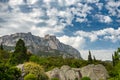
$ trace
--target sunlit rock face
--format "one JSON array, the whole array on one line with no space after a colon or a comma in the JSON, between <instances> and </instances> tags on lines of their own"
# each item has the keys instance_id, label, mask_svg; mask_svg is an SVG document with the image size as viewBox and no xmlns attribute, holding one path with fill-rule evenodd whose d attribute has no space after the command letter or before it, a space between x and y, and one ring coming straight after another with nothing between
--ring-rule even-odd
<instances>
[{"instance_id":1,"label":"sunlit rock face","mask_svg":"<svg viewBox=\"0 0 120 80\"><path fill-rule=\"evenodd\" d=\"M103 65L99 64L97 65L91 64L86 66L85 66L81 68L72 68L66 65L65 65L60 68L55 68L47 72L46 73L50 79L54 78L58 78L60 80L79 80L84 77L88 77L92 80L107 80L109 77L108 73L106 69Z\"/></svg>"},{"instance_id":2,"label":"sunlit rock face","mask_svg":"<svg viewBox=\"0 0 120 80\"><path fill-rule=\"evenodd\" d=\"M91 78L91 80L108 80L106 79L110 77L109 76L108 73L106 69L103 65L99 64L97 65L91 64L82 68L81 69L81 73L83 77L87 77L86 76Z\"/></svg>"},{"instance_id":3,"label":"sunlit rock face","mask_svg":"<svg viewBox=\"0 0 120 80\"><path fill-rule=\"evenodd\" d=\"M80 80L82 77L80 70L81 69L73 68L72 68L66 65L62 66L59 70L59 68L54 68L53 70L46 72L46 73L50 79L54 78L58 78L60 80Z\"/></svg>"},{"instance_id":4,"label":"sunlit rock face","mask_svg":"<svg viewBox=\"0 0 120 80\"><path fill-rule=\"evenodd\" d=\"M28 33L19 33L8 35L7 35L0 37L0 45L1 43L5 46L14 47L12 48L13 50L16 43L19 39L25 40L24 41L28 49L28 51L32 52L34 54L39 54L41 51L44 52L58 53L60 53L56 55L60 55L64 57L79 58L81 58L81 56L79 52L74 48L71 46L61 43L56 37L57 36L50 35L48 34L44 36L46 37L41 37L32 35L29 31Z\"/></svg>"}]
</instances>

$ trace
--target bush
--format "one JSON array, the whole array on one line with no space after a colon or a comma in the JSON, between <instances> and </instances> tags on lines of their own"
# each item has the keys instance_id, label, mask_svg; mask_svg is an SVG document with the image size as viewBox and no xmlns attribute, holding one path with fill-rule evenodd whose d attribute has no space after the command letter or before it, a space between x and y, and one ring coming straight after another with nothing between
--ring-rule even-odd
<instances>
[{"instance_id":1,"label":"bush","mask_svg":"<svg viewBox=\"0 0 120 80\"><path fill-rule=\"evenodd\" d=\"M12 67L8 65L0 64L0 80L19 80L19 78L21 75L21 71L17 68L12 66Z\"/></svg>"},{"instance_id":2,"label":"bush","mask_svg":"<svg viewBox=\"0 0 120 80\"><path fill-rule=\"evenodd\" d=\"M40 65L33 62L28 62L24 64L24 68L25 74L32 74L36 75L37 79L38 80L48 80L48 77L45 75L44 70L42 67L41 65L40 67Z\"/></svg>"},{"instance_id":3,"label":"bush","mask_svg":"<svg viewBox=\"0 0 120 80\"><path fill-rule=\"evenodd\" d=\"M92 80L88 77L84 77L80 80Z\"/></svg>"},{"instance_id":4,"label":"bush","mask_svg":"<svg viewBox=\"0 0 120 80\"><path fill-rule=\"evenodd\" d=\"M30 73L28 74L24 77L24 80L37 80L36 76L33 74Z\"/></svg>"},{"instance_id":5,"label":"bush","mask_svg":"<svg viewBox=\"0 0 120 80\"><path fill-rule=\"evenodd\" d=\"M50 80L60 80L57 78L53 78Z\"/></svg>"}]
</instances>

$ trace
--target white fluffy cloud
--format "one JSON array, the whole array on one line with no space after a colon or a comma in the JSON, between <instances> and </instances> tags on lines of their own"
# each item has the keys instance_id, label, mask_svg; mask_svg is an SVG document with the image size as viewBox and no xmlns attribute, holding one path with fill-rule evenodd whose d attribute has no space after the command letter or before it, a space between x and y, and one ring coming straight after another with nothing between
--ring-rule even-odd
<instances>
[{"instance_id":1,"label":"white fluffy cloud","mask_svg":"<svg viewBox=\"0 0 120 80\"><path fill-rule=\"evenodd\" d=\"M75 34L75 35L86 38L89 38L91 42L93 42L99 39L100 40L111 40L113 42L119 41L120 39L120 28L116 29L110 28L106 28L106 29L95 31L89 32L81 31L77 31Z\"/></svg>"},{"instance_id":2,"label":"white fluffy cloud","mask_svg":"<svg viewBox=\"0 0 120 80\"><path fill-rule=\"evenodd\" d=\"M74 17L75 15L79 17L75 19L78 22L83 22L87 21L87 20L86 16L87 18L88 12L89 14L91 9L92 11L92 7L88 6L87 3L90 3L93 1L89 0L85 1L87 2L84 6L81 2L80 4L81 0L70 0L72 1L66 0L25 0L27 1L22 0L16 1L18 0L9 0L8 3L0 3L0 16L3 21L4 22L0 22L0 26L2 26L1 31L5 31L4 30L8 33L0 32L1 35L9 34L17 32L23 32L30 31L34 34L36 34L36 30L40 32L37 33L37 35L39 34L41 36L45 35L46 31L49 35L50 34L62 33L64 28L68 25L72 25L72 20L76 17ZM73 5L76 7L71 7L69 6ZM94 2L98 1L99 0L95 0ZM28 13L27 11L28 9Z\"/></svg>"},{"instance_id":3,"label":"white fluffy cloud","mask_svg":"<svg viewBox=\"0 0 120 80\"><path fill-rule=\"evenodd\" d=\"M59 40L64 43L70 45L79 50L80 49L84 48L85 44L85 39L84 38L79 36L74 37L70 37L65 35L61 37L58 37Z\"/></svg>"},{"instance_id":4,"label":"white fluffy cloud","mask_svg":"<svg viewBox=\"0 0 120 80\"><path fill-rule=\"evenodd\" d=\"M107 15L108 16L96 14L95 16L97 17L100 22L104 23L108 23L112 22L112 21L111 17Z\"/></svg>"},{"instance_id":5,"label":"white fluffy cloud","mask_svg":"<svg viewBox=\"0 0 120 80\"><path fill-rule=\"evenodd\" d=\"M108 1L108 2L106 6L106 9L108 9L110 14L112 15L110 16L116 16L120 17L120 9L117 7L120 7L120 1L119 0L117 1L112 0Z\"/></svg>"}]
</instances>

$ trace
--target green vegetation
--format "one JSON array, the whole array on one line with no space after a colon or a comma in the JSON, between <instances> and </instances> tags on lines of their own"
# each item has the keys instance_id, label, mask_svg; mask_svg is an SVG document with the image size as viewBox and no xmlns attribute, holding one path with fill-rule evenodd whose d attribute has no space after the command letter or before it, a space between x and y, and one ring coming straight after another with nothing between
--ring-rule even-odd
<instances>
[{"instance_id":1,"label":"green vegetation","mask_svg":"<svg viewBox=\"0 0 120 80\"><path fill-rule=\"evenodd\" d=\"M21 75L21 71L17 68L13 66L7 65L0 63L0 80L19 80L19 78Z\"/></svg>"},{"instance_id":2,"label":"green vegetation","mask_svg":"<svg viewBox=\"0 0 120 80\"><path fill-rule=\"evenodd\" d=\"M92 80L88 77L84 77L80 80Z\"/></svg>"},{"instance_id":3,"label":"green vegetation","mask_svg":"<svg viewBox=\"0 0 120 80\"><path fill-rule=\"evenodd\" d=\"M24 70L25 74L27 74L25 77L25 79L27 75L27 78L31 76L29 75L28 74L32 74L36 76L37 80L48 80L48 77L45 75L44 70L45 69L41 68L43 67L38 64L31 62L26 62L24 65ZM32 77L33 77L33 76L32 75Z\"/></svg>"},{"instance_id":4,"label":"green vegetation","mask_svg":"<svg viewBox=\"0 0 120 80\"><path fill-rule=\"evenodd\" d=\"M92 56L91 57L91 52L89 51L88 59L88 63L91 64L93 63Z\"/></svg>"},{"instance_id":5,"label":"green vegetation","mask_svg":"<svg viewBox=\"0 0 120 80\"><path fill-rule=\"evenodd\" d=\"M50 80L60 80L57 78L53 78Z\"/></svg>"},{"instance_id":6,"label":"green vegetation","mask_svg":"<svg viewBox=\"0 0 120 80\"><path fill-rule=\"evenodd\" d=\"M13 54L12 52L12 55L9 62L11 62L9 63L15 65L20 64L26 61L28 61L29 57L29 54L27 54L27 47L26 49L25 44L23 40L21 39L20 38L16 44L15 50Z\"/></svg>"},{"instance_id":7,"label":"green vegetation","mask_svg":"<svg viewBox=\"0 0 120 80\"><path fill-rule=\"evenodd\" d=\"M2 43L0 46L0 50L3 50L4 49Z\"/></svg>"},{"instance_id":8,"label":"green vegetation","mask_svg":"<svg viewBox=\"0 0 120 80\"><path fill-rule=\"evenodd\" d=\"M24 80L37 80L36 76L33 74L30 73L28 74L24 77Z\"/></svg>"},{"instance_id":9,"label":"green vegetation","mask_svg":"<svg viewBox=\"0 0 120 80\"><path fill-rule=\"evenodd\" d=\"M30 58L30 61L34 62L41 65L45 68L45 72L46 71L50 70L56 67L60 67L64 65L66 65L77 68L82 67L88 65L88 62L86 60L74 59L68 58L64 59L61 57L41 57L34 55L33 54Z\"/></svg>"},{"instance_id":10,"label":"green vegetation","mask_svg":"<svg viewBox=\"0 0 120 80\"><path fill-rule=\"evenodd\" d=\"M119 55L120 51L120 48L118 48L117 51L115 51L114 55L112 55L113 62L112 60L113 64L112 62L113 65L113 69L110 71L110 75L112 77L108 80L120 80L120 53Z\"/></svg>"},{"instance_id":11,"label":"green vegetation","mask_svg":"<svg viewBox=\"0 0 120 80\"><path fill-rule=\"evenodd\" d=\"M39 52L42 54L39 56L33 55L27 52L27 47L26 49L25 44L23 40L19 39L19 40L16 44L15 51L13 52L5 51L4 47L1 43L0 48L0 79L3 80L18 80L21 75L21 71L17 68L15 66L19 64L26 64L24 65L25 73L24 80L48 80L48 78L45 74L45 71L48 71L56 67L60 67L64 65L67 65L71 67L78 68L83 67L89 64L103 64L106 68L109 73L110 77L110 79L108 80L120 80L120 48L118 48L112 56L112 62L102 61L96 59L94 55L92 60L92 56L90 51L89 50L88 60L84 60L69 58L62 58L62 56L55 57L57 56L55 55L60 53L56 49L55 53L53 52L52 56L48 56L51 53L47 52L47 56L42 56L43 53L44 55L44 52ZM84 77L80 80L91 80L86 77ZM58 80L57 78L53 78L52 80Z\"/></svg>"}]
</instances>

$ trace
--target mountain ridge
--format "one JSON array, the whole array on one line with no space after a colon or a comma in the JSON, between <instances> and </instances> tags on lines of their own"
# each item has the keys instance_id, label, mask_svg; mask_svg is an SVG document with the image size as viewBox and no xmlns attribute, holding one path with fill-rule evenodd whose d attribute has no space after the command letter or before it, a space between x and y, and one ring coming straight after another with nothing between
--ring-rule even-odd
<instances>
[{"instance_id":1,"label":"mountain ridge","mask_svg":"<svg viewBox=\"0 0 120 80\"><path fill-rule=\"evenodd\" d=\"M34 54L40 54L40 52L46 52L50 52L51 54L57 52L55 51L60 52L58 53L64 57L70 57L77 58L81 58L81 56L79 52L80 51L78 51L74 48L73 47L60 42L56 37L57 36L51 35L48 34L43 37L36 36L31 34L31 32L27 32L29 33L17 33L9 35L7 35L0 37L0 45L1 43L5 46L7 46L14 47L17 41L20 39L24 40L25 43L29 51L33 53ZM47 53L43 53L45 54Z\"/></svg>"}]
</instances>

